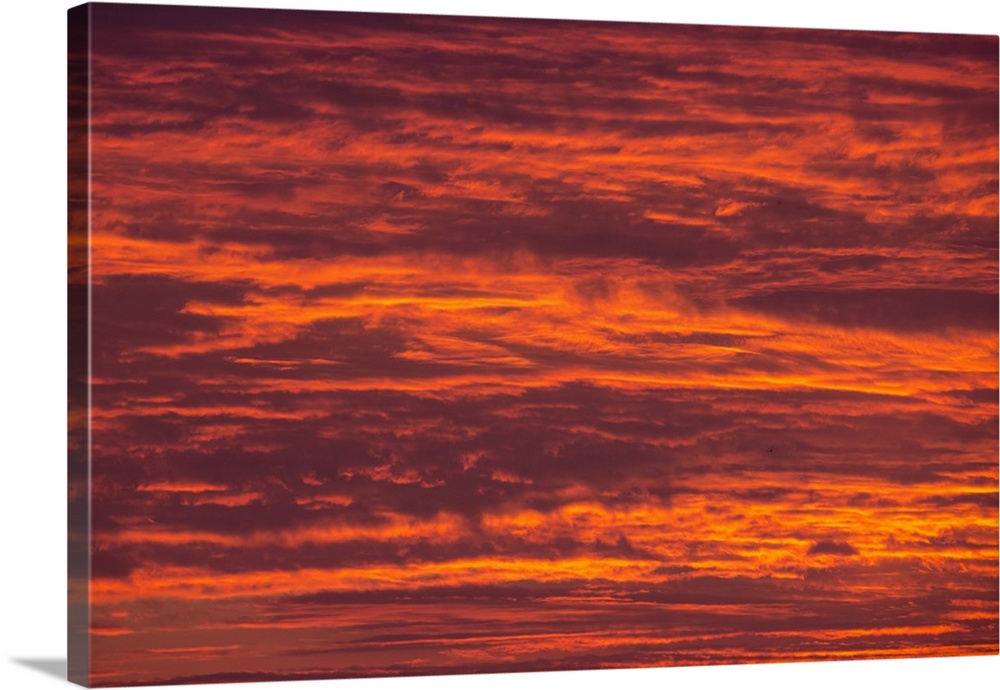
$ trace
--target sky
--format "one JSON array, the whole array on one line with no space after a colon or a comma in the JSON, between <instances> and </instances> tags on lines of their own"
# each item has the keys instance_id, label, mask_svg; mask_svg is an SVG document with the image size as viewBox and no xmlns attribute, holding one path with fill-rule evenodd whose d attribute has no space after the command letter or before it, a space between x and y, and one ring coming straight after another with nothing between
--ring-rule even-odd
<instances>
[{"instance_id":1,"label":"sky","mask_svg":"<svg viewBox=\"0 0 1000 690\"><path fill-rule=\"evenodd\" d=\"M997 38L989 37L204 9L97 9L93 22L91 262L92 300L92 682L107 685L997 653Z\"/></svg>"}]
</instances>

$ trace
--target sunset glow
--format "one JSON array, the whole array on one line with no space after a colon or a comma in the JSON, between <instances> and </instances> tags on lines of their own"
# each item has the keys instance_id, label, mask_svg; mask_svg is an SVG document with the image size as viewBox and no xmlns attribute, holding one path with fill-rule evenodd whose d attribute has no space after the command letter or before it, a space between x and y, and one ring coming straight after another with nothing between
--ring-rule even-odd
<instances>
[{"instance_id":1,"label":"sunset glow","mask_svg":"<svg viewBox=\"0 0 1000 690\"><path fill-rule=\"evenodd\" d=\"M96 686L998 653L998 70L996 37L112 5L91 5L90 205L71 207L70 292L91 286L90 405L70 412L71 453L90 445L90 583L77 582L90 608L90 679ZM71 476L71 495L86 496L86 479Z\"/></svg>"}]
</instances>

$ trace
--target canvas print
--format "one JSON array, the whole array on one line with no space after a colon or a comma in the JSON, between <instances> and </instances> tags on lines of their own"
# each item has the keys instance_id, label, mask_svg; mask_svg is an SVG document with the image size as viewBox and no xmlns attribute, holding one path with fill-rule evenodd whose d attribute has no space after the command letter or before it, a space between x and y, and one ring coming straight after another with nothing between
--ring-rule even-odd
<instances>
[{"instance_id":1,"label":"canvas print","mask_svg":"<svg viewBox=\"0 0 1000 690\"><path fill-rule=\"evenodd\" d=\"M108 686L995 654L998 646L998 39L986 36L97 4L69 12L69 269L70 677L78 684Z\"/></svg>"}]
</instances>

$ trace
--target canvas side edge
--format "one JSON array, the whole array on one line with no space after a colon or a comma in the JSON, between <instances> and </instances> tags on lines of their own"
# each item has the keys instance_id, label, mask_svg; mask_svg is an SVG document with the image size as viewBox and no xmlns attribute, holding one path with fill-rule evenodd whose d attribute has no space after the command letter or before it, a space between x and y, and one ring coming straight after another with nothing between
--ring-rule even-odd
<instances>
[{"instance_id":1,"label":"canvas side edge","mask_svg":"<svg viewBox=\"0 0 1000 690\"><path fill-rule=\"evenodd\" d=\"M90 429L91 409L90 386L90 152L90 5L83 5L67 10L67 69L68 83L67 142L67 258L68 354L67 467L68 473L67 680L86 687L90 685L90 507L91 496L90 473Z\"/></svg>"}]
</instances>

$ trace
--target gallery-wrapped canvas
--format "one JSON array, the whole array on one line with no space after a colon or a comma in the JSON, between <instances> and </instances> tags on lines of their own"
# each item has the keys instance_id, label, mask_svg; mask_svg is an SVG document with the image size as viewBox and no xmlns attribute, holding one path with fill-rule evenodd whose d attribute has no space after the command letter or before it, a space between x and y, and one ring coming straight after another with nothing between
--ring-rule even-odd
<instances>
[{"instance_id":1,"label":"gallery-wrapped canvas","mask_svg":"<svg viewBox=\"0 0 1000 690\"><path fill-rule=\"evenodd\" d=\"M998 42L995 36L923 34L103 4L69 10L69 674L77 684L107 686L989 654L998 653Z\"/></svg>"}]
</instances>

